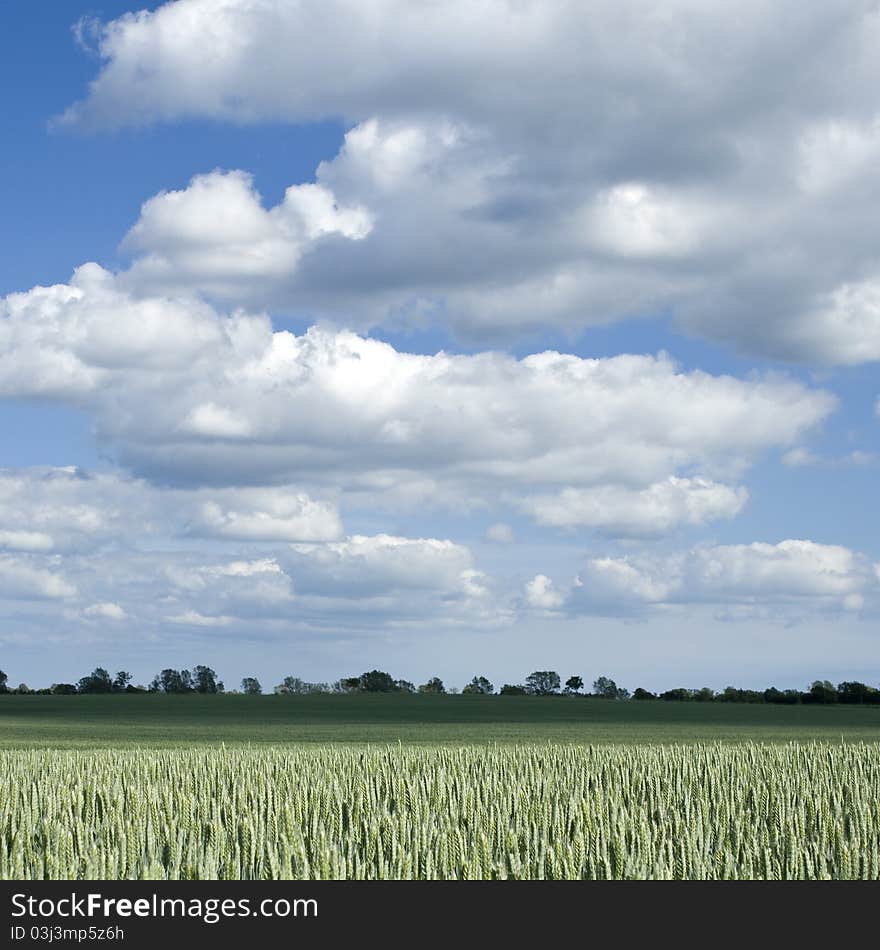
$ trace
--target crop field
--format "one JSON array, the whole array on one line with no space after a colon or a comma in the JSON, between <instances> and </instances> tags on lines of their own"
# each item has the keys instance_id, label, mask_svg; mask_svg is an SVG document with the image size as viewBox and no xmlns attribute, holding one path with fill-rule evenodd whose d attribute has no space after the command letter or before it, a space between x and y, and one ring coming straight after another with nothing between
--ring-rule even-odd
<instances>
[{"instance_id":1,"label":"crop field","mask_svg":"<svg viewBox=\"0 0 880 950\"><path fill-rule=\"evenodd\" d=\"M0 796L0 877L16 879L507 879L662 879L880 878L880 747L867 743L805 744L404 747L308 746L218 749L3 751Z\"/></svg>"},{"instance_id":2,"label":"crop field","mask_svg":"<svg viewBox=\"0 0 880 950\"><path fill-rule=\"evenodd\" d=\"M567 698L368 696L164 696L0 697L0 877L13 879L240 878L492 879L497 878L880 878L880 709L874 707L612 702Z\"/></svg>"},{"instance_id":3,"label":"crop field","mask_svg":"<svg viewBox=\"0 0 880 950\"><path fill-rule=\"evenodd\" d=\"M0 696L0 748L108 748L188 746L199 744L369 743L451 744L630 743L829 741L880 741L880 707L848 705L787 706L680 702L622 702L566 697L433 696L361 695L342 696L165 696L159 695L101 696Z\"/></svg>"}]
</instances>

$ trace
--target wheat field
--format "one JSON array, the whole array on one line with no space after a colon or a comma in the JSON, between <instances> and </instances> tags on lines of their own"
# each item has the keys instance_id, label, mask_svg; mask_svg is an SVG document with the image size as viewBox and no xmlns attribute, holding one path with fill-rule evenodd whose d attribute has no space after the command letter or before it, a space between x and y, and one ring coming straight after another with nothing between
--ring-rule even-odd
<instances>
[{"instance_id":1,"label":"wheat field","mask_svg":"<svg viewBox=\"0 0 880 950\"><path fill-rule=\"evenodd\" d=\"M693 879L880 878L880 747L868 743L771 745L408 747L291 747L211 749L60 751L3 751L0 793L0 877L7 879Z\"/></svg>"}]
</instances>

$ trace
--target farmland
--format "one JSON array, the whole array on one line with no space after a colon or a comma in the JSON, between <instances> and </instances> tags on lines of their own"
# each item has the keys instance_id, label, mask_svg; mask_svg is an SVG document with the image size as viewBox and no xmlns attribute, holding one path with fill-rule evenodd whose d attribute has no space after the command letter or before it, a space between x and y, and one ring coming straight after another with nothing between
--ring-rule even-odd
<instances>
[{"instance_id":1,"label":"farmland","mask_svg":"<svg viewBox=\"0 0 880 950\"><path fill-rule=\"evenodd\" d=\"M417 879L593 879L877 878L880 874L880 757L876 746L865 744L609 746L394 747L308 746L268 748L1 752L4 776L0 813L0 878Z\"/></svg>"},{"instance_id":2,"label":"farmland","mask_svg":"<svg viewBox=\"0 0 880 950\"><path fill-rule=\"evenodd\" d=\"M2 696L0 702L0 878L34 878L363 878L468 879L477 878L879 878L880 867L880 709L875 707L746 705L490 696L110 696Z\"/></svg>"},{"instance_id":3,"label":"farmland","mask_svg":"<svg viewBox=\"0 0 880 950\"><path fill-rule=\"evenodd\" d=\"M360 695L340 696L165 696L161 695L85 696L0 696L0 748L79 748L147 746L161 747L219 743L257 745L291 743L416 743L423 744L648 743L845 740L880 741L880 707L841 705L798 706L661 702L620 702L562 697L436 696Z\"/></svg>"}]
</instances>

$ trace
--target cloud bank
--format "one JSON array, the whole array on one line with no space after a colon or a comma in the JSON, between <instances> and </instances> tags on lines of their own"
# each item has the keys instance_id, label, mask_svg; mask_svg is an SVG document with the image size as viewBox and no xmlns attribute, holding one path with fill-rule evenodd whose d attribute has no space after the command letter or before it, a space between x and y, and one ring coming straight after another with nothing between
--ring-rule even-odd
<instances>
[{"instance_id":1,"label":"cloud bank","mask_svg":"<svg viewBox=\"0 0 880 950\"><path fill-rule=\"evenodd\" d=\"M875 250L873 209L880 188L879 11L870 0L854 0L826 9L800 3L750 0L746 8L681 0L657 8L640 0L580 4L457 0L447 3L245 0L179 0L92 28L102 65L85 98L68 109L61 122L93 129L198 118L237 124L341 119L349 128L341 153L317 169L315 184L293 186L278 207L264 208L246 172L202 174L185 190L151 198L129 236L132 285L144 290L207 290L235 306L282 309L361 328L435 320L464 338L507 342L552 326L570 332L622 319L673 314L680 329L763 358L846 366L880 359L880 269Z\"/></svg>"}]
</instances>

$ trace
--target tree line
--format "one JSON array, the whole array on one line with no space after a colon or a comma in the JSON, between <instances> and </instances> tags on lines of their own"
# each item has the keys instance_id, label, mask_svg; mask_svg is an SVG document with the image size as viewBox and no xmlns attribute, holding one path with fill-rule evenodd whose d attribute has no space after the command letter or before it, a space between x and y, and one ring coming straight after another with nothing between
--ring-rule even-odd
<instances>
[{"instance_id":1,"label":"tree line","mask_svg":"<svg viewBox=\"0 0 880 950\"><path fill-rule=\"evenodd\" d=\"M805 690L768 688L763 690L743 689L729 686L719 692L705 686L699 689L677 688L657 693L638 687L632 693L605 675L593 680L591 692L586 690L584 678L573 674L563 683L557 671L534 671L521 684L503 684L497 691L492 682L482 675L475 676L461 689L445 686L441 678L435 676L418 686L404 679L396 679L385 671L371 670L356 676L339 679L333 683L308 681L292 675L286 676L272 691L279 695L385 693L451 695L455 694L590 697L608 700L799 704L880 704L880 690L858 681L845 681L835 685L827 680L816 680ZM211 667L197 664L191 670L164 668L146 685L132 685L132 674L124 670L112 675L104 668L98 667L75 683L54 683L49 688L31 689L23 683L16 688L8 686L8 675L0 669L0 693L50 695L107 694L115 693L212 694L232 693L259 696L264 690L256 677L243 677L239 689L228 690Z\"/></svg>"}]
</instances>

